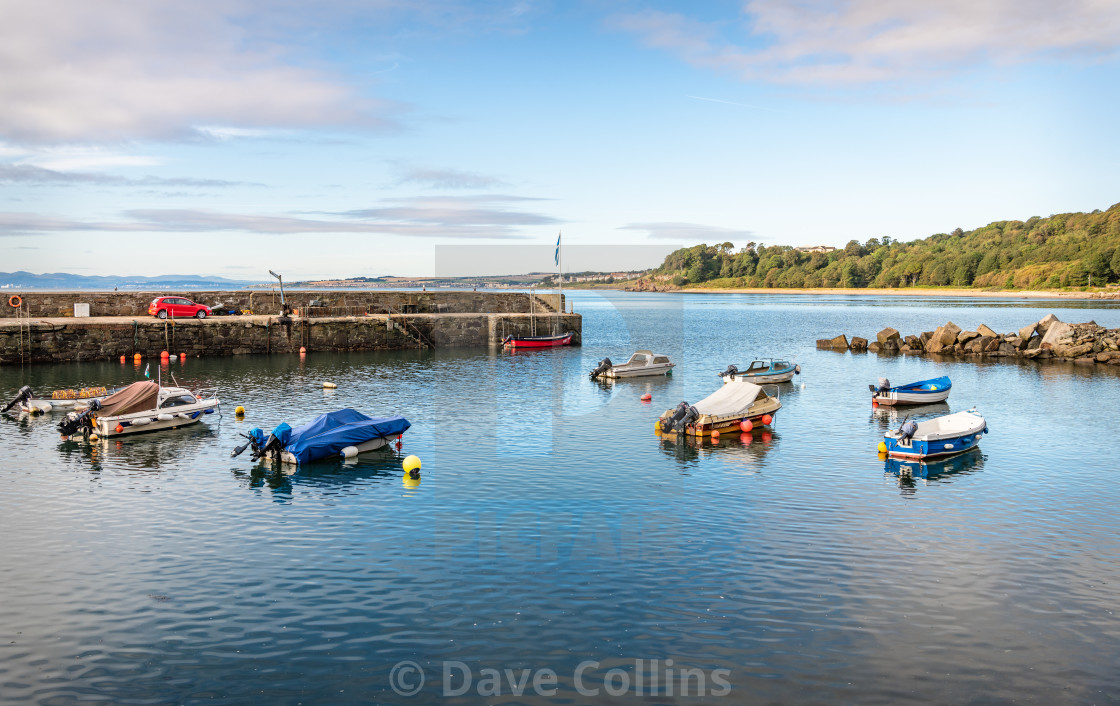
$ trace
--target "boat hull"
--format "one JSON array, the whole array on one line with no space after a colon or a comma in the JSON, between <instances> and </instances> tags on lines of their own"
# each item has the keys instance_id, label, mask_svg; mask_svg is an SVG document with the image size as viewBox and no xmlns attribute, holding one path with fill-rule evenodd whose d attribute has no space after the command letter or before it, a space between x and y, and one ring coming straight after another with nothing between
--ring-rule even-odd
<instances>
[{"instance_id":1,"label":"boat hull","mask_svg":"<svg viewBox=\"0 0 1120 706\"><path fill-rule=\"evenodd\" d=\"M390 443L390 438L386 437L378 437L359 444L355 445L358 454L364 453L385 447ZM299 465L300 461L295 455L287 451L283 451L278 458L282 463L295 465ZM323 455L310 460L312 461L320 460L332 457ZM263 457L260 462L268 462Z\"/></svg>"},{"instance_id":2,"label":"boat hull","mask_svg":"<svg viewBox=\"0 0 1120 706\"><path fill-rule=\"evenodd\" d=\"M538 337L510 337L503 343L507 346L514 348L547 348L570 345L574 334L570 332L560 336Z\"/></svg>"},{"instance_id":3,"label":"boat hull","mask_svg":"<svg viewBox=\"0 0 1120 706\"><path fill-rule=\"evenodd\" d=\"M97 419L97 433L104 439L133 434L151 432L181 427L196 423L206 415L217 411L219 403L217 399L210 399L191 405L184 405L161 410L154 410L109 417L101 417Z\"/></svg>"},{"instance_id":4,"label":"boat hull","mask_svg":"<svg viewBox=\"0 0 1120 706\"><path fill-rule=\"evenodd\" d=\"M927 392L903 392L895 390L885 393L878 393L873 397L874 401L881 405L893 406L930 404L945 401L952 389L944 389Z\"/></svg>"},{"instance_id":5,"label":"boat hull","mask_svg":"<svg viewBox=\"0 0 1120 706\"><path fill-rule=\"evenodd\" d=\"M661 376L669 374L674 366L673 364L659 364L657 365L643 366L631 368L627 368L620 366L612 368L602 374L601 377L613 379L618 379L651 376Z\"/></svg>"},{"instance_id":6,"label":"boat hull","mask_svg":"<svg viewBox=\"0 0 1120 706\"><path fill-rule=\"evenodd\" d=\"M749 381L756 384L791 382L795 373L792 370L784 373L772 374L740 374Z\"/></svg>"},{"instance_id":7,"label":"boat hull","mask_svg":"<svg viewBox=\"0 0 1120 706\"><path fill-rule=\"evenodd\" d=\"M944 457L962 453L978 446L983 432L974 434L947 439L931 440L914 440L909 447L901 446L897 440L887 440L888 454L891 458L902 459L926 459Z\"/></svg>"}]
</instances>

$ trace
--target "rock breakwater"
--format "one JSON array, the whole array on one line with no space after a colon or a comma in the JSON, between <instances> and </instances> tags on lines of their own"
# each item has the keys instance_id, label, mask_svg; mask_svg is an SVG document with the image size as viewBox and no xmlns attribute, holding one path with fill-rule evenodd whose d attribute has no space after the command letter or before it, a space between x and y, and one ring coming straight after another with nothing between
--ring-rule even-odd
<instances>
[{"instance_id":1,"label":"rock breakwater","mask_svg":"<svg viewBox=\"0 0 1120 706\"><path fill-rule=\"evenodd\" d=\"M1076 363L1120 365L1120 329L1108 329L1093 322L1071 324L1060 321L1055 315L1050 314L1037 322L1011 332L999 333L983 323L973 330L965 330L951 321L933 330L914 335L903 335L896 329L888 327L880 331L870 340L855 335L850 340L843 334L830 339L817 339L817 348L891 354L925 354L964 357L1071 360Z\"/></svg>"}]
</instances>

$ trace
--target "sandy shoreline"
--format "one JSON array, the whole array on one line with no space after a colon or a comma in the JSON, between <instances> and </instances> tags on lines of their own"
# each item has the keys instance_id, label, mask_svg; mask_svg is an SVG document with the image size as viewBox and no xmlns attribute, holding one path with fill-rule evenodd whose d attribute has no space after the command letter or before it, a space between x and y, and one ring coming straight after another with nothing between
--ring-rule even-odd
<instances>
[{"instance_id":1,"label":"sandy shoreline","mask_svg":"<svg viewBox=\"0 0 1120 706\"><path fill-rule=\"evenodd\" d=\"M727 289L717 288L690 288L677 290L682 293L719 293L821 295L893 296L952 297L979 297L1021 299L1042 299L1113 300L1120 299L1120 291L1067 292L1045 291L995 291L964 289L944 289L830 288L826 289L744 288Z\"/></svg>"}]
</instances>

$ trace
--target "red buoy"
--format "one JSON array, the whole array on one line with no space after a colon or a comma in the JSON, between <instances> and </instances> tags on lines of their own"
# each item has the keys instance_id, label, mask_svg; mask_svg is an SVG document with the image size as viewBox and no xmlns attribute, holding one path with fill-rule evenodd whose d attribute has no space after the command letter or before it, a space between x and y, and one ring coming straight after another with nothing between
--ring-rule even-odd
<instances>
[{"instance_id":1,"label":"red buoy","mask_svg":"<svg viewBox=\"0 0 1120 706\"><path fill-rule=\"evenodd\" d=\"M748 419L744 419L746 420L741 421L739 426L742 432L747 433L751 432L753 428L753 423Z\"/></svg>"},{"instance_id":2,"label":"red buoy","mask_svg":"<svg viewBox=\"0 0 1120 706\"><path fill-rule=\"evenodd\" d=\"M879 404L876 399L875 401L873 398L872 403L872 407L874 408L878 408L879 406Z\"/></svg>"},{"instance_id":3,"label":"red buoy","mask_svg":"<svg viewBox=\"0 0 1120 706\"><path fill-rule=\"evenodd\" d=\"M647 402L652 400L652 395L649 393L645 393L647 394L642 395L640 399L643 401L647 401Z\"/></svg>"},{"instance_id":4,"label":"red buoy","mask_svg":"<svg viewBox=\"0 0 1120 706\"><path fill-rule=\"evenodd\" d=\"M118 424L115 428L116 433L120 433L123 431L124 427L120 424Z\"/></svg>"},{"instance_id":5,"label":"red buoy","mask_svg":"<svg viewBox=\"0 0 1120 706\"><path fill-rule=\"evenodd\" d=\"M711 434L711 438L713 442L715 442L719 440L720 436L720 432L717 430L712 429Z\"/></svg>"},{"instance_id":6,"label":"red buoy","mask_svg":"<svg viewBox=\"0 0 1120 706\"><path fill-rule=\"evenodd\" d=\"M161 359L166 360L168 359L170 354L167 350L163 350L161 353Z\"/></svg>"},{"instance_id":7,"label":"red buoy","mask_svg":"<svg viewBox=\"0 0 1120 706\"><path fill-rule=\"evenodd\" d=\"M761 421L763 425L770 425L773 420L772 416L768 414L762 416Z\"/></svg>"},{"instance_id":8,"label":"red buoy","mask_svg":"<svg viewBox=\"0 0 1120 706\"><path fill-rule=\"evenodd\" d=\"M299 350L299 353L302 355L306 354L306 348L302 346L301 346Z\"/></svg>"},{"instance_id":9,"label":"red buoy","mask_svg":"<svg viewBox=\"0 0 1120 706\"><path fill-rule=\"evenodd\" d=\"M121 355L120 358L120 363L124 364L125 362L126 364L126 357L125 355Z\"/></svg>"}]
</instances>

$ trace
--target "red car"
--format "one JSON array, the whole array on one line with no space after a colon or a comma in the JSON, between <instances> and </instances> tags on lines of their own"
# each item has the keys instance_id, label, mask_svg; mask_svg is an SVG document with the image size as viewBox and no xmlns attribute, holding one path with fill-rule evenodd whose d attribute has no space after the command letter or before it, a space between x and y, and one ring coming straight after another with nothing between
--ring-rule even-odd
<instances>
[{"instance_id":1,"label":"red car","mask_svg":"<svg viewBox=\"0 0 1120 706\"><path fill-rule=\"evenodd\" d=\"M204 305L198 304L181 297L167 296L154 299L149 306L148 313L162 319L166 319L169 315L173 317L196 317L202 320L212 313L210 308Z\"/></svg>"}]
</instances>

